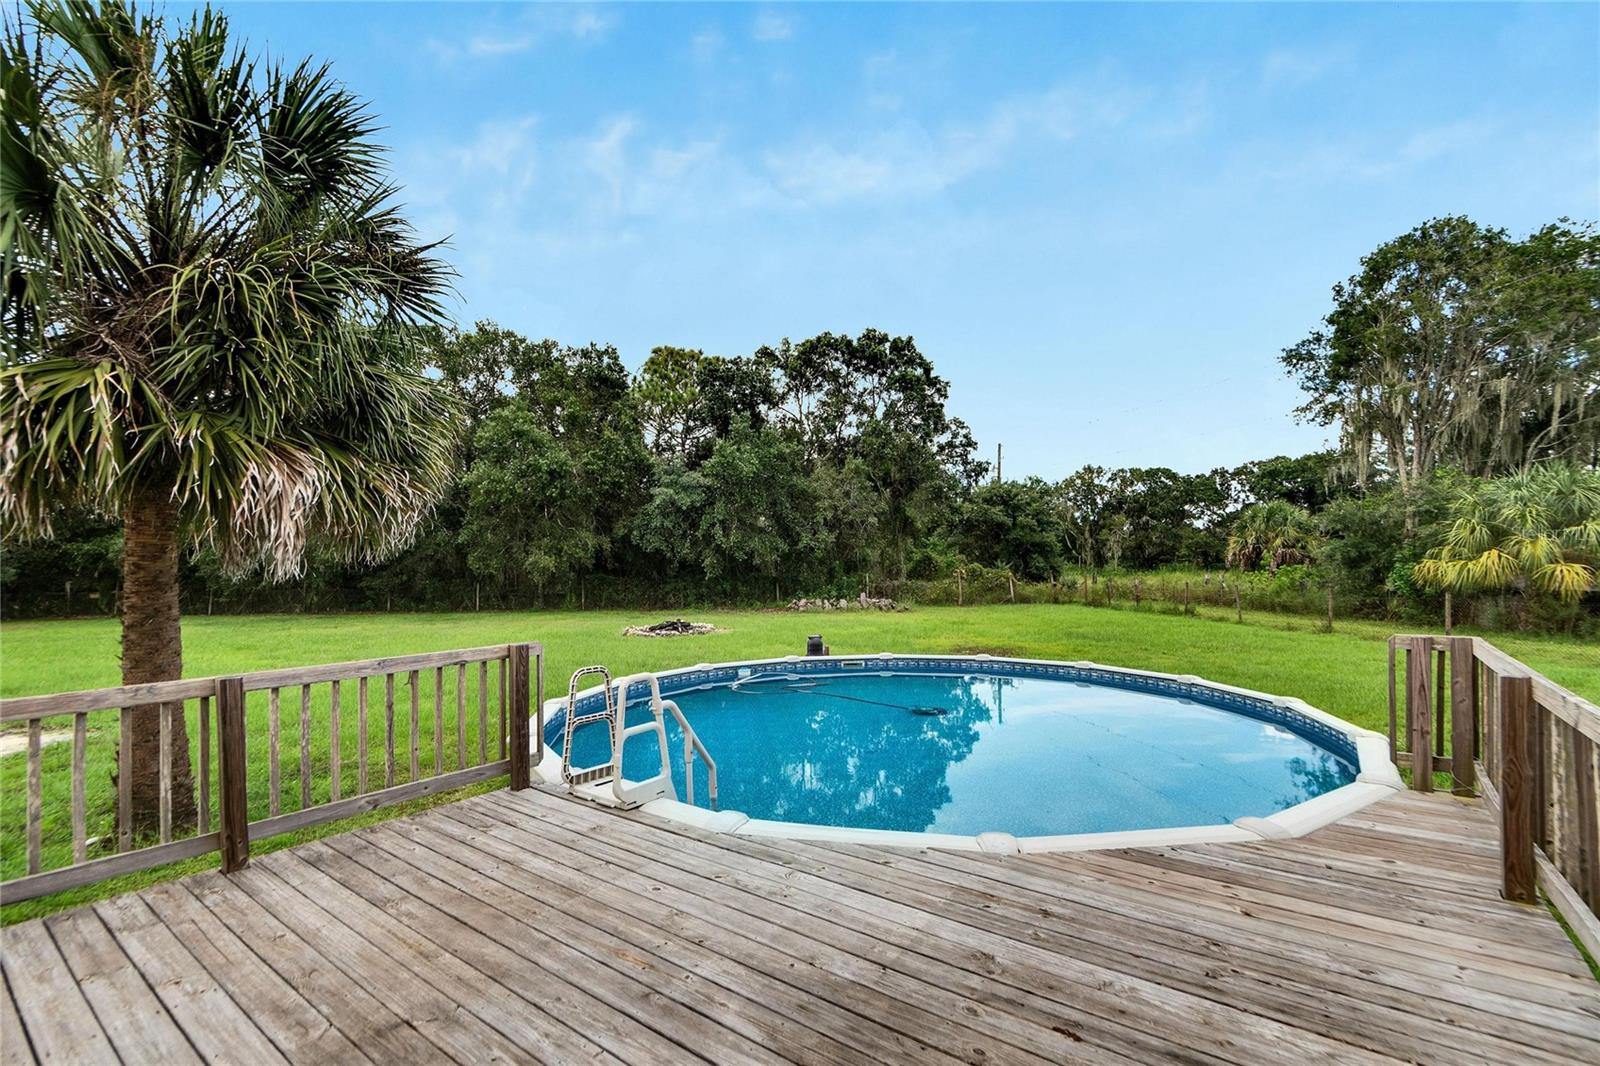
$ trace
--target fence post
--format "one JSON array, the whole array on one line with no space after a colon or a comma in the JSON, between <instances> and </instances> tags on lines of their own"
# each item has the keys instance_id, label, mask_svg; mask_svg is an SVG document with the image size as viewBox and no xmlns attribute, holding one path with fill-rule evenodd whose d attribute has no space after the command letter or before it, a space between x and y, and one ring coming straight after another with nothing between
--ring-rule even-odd
<instances>
[{"instance_id":1,"label":"fence post","mask_svg":"<svg viewBox=\"0 0 1600 1066\"><path fill-rule=\"evenodd\" d=\"M249 839L246 777L247 773L245 727L245 696L242 677L220 678L217 684L219 833L222 871L227 874L243 868L249 863Z\"/></svg>"},{"instance_id":2,"label":"fence post","mask_svg":"<svg viewBox=\"0 0 1600 1066\"><path fill-rule=\"evenodd\" d=\"M1534 848L1535 806L1531 715L1534 711L1531 679L1525 676L1508 676L1500 678L1499 693L1501 756L1500 788L1503 897L1516 902L1534 902L1536 881Z\"/></svg>"},{"instance_id":3,"label":"fence post","mask_svg":"<svg viewBox=\"0 0 1600 1066\"><path fill-rule=\"evenodd\" d=\"M1433 791L1432 720L1431 676L1432 637L1420 636L1409 640L1406 657L1406 715L1413 774L1412 789L1423 792Z\"/></svg>"},{"instance_id":4,"label":"fence post","mask_svg":"<svg viewBox=\"0 0 1600 1066\"><path fill-rule=\"evenodd\" d=\"M509 788L514 791L530 788L529 684L530 650L529 644L514 644L509 647L510 665L510 706L509 711L510 759L510 775Z\"/></svg>"},{"instance_id":5,"label":"fence post","mask_svg":"<svg viewBox=\"0 0 1600 1066\"><path fill-rule=\"evenodd\" d=\"M1475 769L1473 761L1477 733L1476 662L1473 640L1469 637L1453 637L1449 639L1450 659L1450 714L1453 793L1470 797L1475 791Z\"/></svg>"}]
</instances>

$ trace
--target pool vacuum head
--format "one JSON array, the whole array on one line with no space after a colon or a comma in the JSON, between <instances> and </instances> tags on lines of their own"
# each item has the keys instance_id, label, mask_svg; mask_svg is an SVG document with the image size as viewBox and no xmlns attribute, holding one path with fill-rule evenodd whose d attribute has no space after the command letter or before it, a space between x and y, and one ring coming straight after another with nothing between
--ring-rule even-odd
<instances>
[{"instance_id":1,"label":"pool vacuum head","mask_svg":"<svg viewBox=\"0 0 1600 1066\"><path fill-rule=\"evenodd\" d=\"M911 709L912 713L919 716L934 717L940 717L945 716L949 713L947 709L936 707L915 707Z\"/></svg>"}]
</instances>

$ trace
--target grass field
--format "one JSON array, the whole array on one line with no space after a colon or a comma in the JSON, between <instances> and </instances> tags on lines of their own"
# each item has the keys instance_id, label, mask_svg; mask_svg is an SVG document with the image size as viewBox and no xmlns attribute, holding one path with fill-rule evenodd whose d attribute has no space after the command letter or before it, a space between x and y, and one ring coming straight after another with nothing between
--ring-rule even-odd
<instances>
[{"instance_id":1,"label":"grass field","mask_svg":"<svg viewBox=\"0 0 1600 1066\"><path fill-rule=\"evenodd\" d=\"M1359 725L1382 731L1386 725L1385 640L1392 628L1372 623L1341 623L1329 634L1308 618L1246 612L1244 625L1234 621L1233 612L1203 607L1190 616L1172 610L1090 607L1069 604L919 609L901 613L696 612L692 617L717 624L723 631L705 636L653 639L622 637L623 626L659 619L634 612L202 617L185 621L185 675L200 676L529 640L541 641L546 648L547 696L564 692L567 675L579 666L603 662L615 673L803 652L807 634L822 632L835 653L903 652L996 654L1074 660L1199 675L1217 681L1300 698ZM7 623L0 633L0 696L19 696L117 684L118 627L114 620ZM1600 698L1600 648L1575 641L1495 635L1494 642L1557 682L1593 699ZM0 870L8 878L23 873L23 755L0 758ZM45 868L66 862L70 849L65 768L70 744L45 748ZM47 899L6 906L0 914L6 922L215 863L209 857ZM90 747L90 807L108 820L112 801L109 780L114 748L113 727L96 736ZM264 760L251 757L251 817L263 814L267 799ZM264 708L250 704L249 751L263 751ZM354 722L347 712L342 731L348 790L353 783ZM313 764L326 773L327 731L314 728ZM286 763L285 811L299 806L290 763ZM276 847L351 826L348 822L275 841ZM299 747L287 715L284 747L288 759ZM422 750L432 752L430 715L423 714ZM450 745L445 768L454 766Z\"/></svg>"}]
</instances>

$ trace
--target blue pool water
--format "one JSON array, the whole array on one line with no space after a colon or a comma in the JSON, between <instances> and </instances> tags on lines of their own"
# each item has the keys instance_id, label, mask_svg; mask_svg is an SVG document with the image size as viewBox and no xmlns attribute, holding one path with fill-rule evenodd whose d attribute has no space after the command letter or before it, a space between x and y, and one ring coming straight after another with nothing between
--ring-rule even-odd
<instances>
[{"instance_id":1,"label":"blue pool water","mask_svg":"<svg viewBox=\"0 0 1600 1066\"><path fill-rule=\"evenodd\" d=\"M836 826L965 834L1002 830L1021 836L1223 824L1243 816L1266 816L1355 780L1353 760L1319 745L1288 724L1187 698L1083 681L977 673L946 675L856 673L755 676L666 695L675 699L720 767L719 807L758 818ZM574 740L574 765L594 765L609 760L610 742L603 725L582 726ZM659 764L655 740L648 734L629 741L624 774L635 781L654 774ZM680 796L684 796L681 737L668 715L671 761ZM648 704L638 700L629 707L628 723L648 720ZM696 766L695 803L706 803L704 771ZM559 722L552 722L548 738L559 747Z\"/></svg>"}]
</instances>

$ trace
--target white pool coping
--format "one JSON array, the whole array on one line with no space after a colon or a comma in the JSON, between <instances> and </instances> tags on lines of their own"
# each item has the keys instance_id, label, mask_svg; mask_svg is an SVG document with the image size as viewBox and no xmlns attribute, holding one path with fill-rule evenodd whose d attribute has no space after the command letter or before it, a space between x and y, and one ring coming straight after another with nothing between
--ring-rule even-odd
<instances>
[{"instance_id":1,"label":"white pool coping","mask_svg":"<svg viewBox=\"0 0 1600 1066\"><path fill-rule=\"evenodd\" d=\"M1032 666L1067 666L1182 683L1267 701L1348 735L1357 753L1358 771L1356 781L1266 817L1242 817L1228 824L1058 835L1015 836L1001 830L972 835L841 827L751 818L739 811L715 811L670 799L652 800L638 810L706 831L758 837L907 848L930 848L998 854L1048 853L1195 844L1253 842L1301 837L1346 817L1404 788L1399 772L1389 759L1388 739L1383 734L1360 728L1297 699L1225 685L1191 675L1175 675L1082 661L1038 660L982 655L881 654L810 657L807 662L879 663L888 671L896 659ZM711 663L658 672L660 679L708 669L769 667L802 661L797 655L782 658ZM547 784L562 784L561 757L547 746L535 771ZM565 696L545 702L546 718L565 709ZM579 693L579 699L601 691L595 686Z\"/></svg>"}]
</instances>

